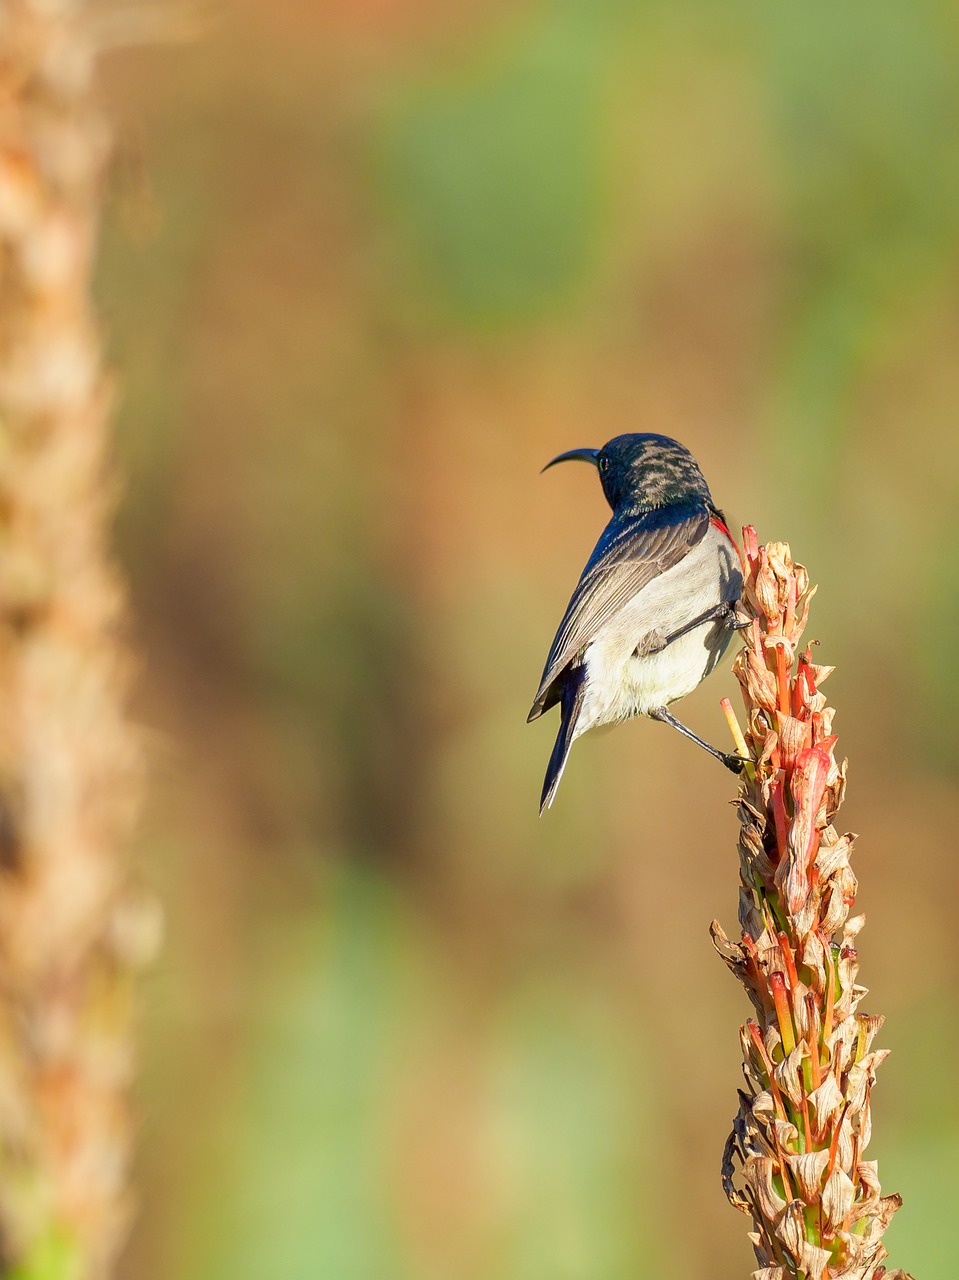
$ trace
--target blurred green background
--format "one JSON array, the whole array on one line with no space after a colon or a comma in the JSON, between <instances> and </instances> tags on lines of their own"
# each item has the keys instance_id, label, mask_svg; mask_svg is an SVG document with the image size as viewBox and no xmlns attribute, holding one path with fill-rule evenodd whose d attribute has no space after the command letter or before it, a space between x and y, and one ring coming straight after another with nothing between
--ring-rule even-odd
<instances>
[{"instance_id":1,"label":"blurred green background","mask_svg":"<svg viewBox=\"0 0 959 1280\"><path fill-rule=\"evenodd\" d=\"M959 9L943 0L879 4L459 0L239 0L196 42L112 54L103 85L120 134L98 288L111 362L118 374L119 551L131 579L143 668L137 717L147 726L153 785L137 857L166 905L167 948L144 987L140 1214L122 1274L130 1280L628 1280L711 1280L752 1270L745 1221L724 1203L718 1162L735 1106L743 999L707 942L710 919L735 924L737 866L730 777L661 725L639 723L578 743L553 811L540 821L536 804L555 724L523 724L554 627L606 514L596 479L579 467L537 476L549 456L635 429L675 434L692 448L731 520L787 540L821 586L810 630L838 670L828 687L851 772L844 822L858 831L866 1009L888 1015L871 1153L907 1205L887 1236L894 1262L922 1275L946 1275L959 1153L956 908L959 807L959 74ZM735 687L725 668L685 703L685 718L715 742L726 736L717 701Z\"/></svg>"}]
</instances>

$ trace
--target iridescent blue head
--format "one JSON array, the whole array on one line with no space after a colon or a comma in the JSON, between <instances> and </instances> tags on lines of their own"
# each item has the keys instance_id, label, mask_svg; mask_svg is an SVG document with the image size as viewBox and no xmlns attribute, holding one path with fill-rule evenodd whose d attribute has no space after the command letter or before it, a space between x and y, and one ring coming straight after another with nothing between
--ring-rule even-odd
<instances>
[{"instance_id":1,"label":"iridescent blue head","mask_svg":"<svg viewBox=\"0 0 959 1280\"><path fill-rule=\"evenodd\" d=\"M713 507L708 486L697 463L687 448L675 440L661 435L645 433L632 433L615 437L600 449L576 449L568 451L551 460L543 470L563 461L576 460L588 462L597 467L605 496L614 511L645 511L698 501Z\"/></svg>"}]
</instances>

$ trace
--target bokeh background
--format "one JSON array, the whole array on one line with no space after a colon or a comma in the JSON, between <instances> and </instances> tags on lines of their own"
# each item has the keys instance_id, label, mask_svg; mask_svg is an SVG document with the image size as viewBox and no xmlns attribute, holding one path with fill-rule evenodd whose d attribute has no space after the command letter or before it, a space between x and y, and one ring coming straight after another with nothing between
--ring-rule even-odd
<instances>
[{"instance_id":1,"label":"bokeh background","mask_svg":"<svg viewBox=\"0 0 959 1280\"><path fill-rule=\"evenodd\" d=\"M537 474L554 453L635 429L675 434L694 450L730 519L789 542L821 586L812 617L852 781L843 820L858 831L866 1009L888 1014L871 1156L907 1204L887 1236L894 1262L924 1276L947 1275L959 1162L957 872L959 813L959 10L945 0L780 4L606 0L236 0L193 41L111 54L102 73L119 136L98 287L111 364L119 373L117 546L131 582L142 667L137 715L148 735L153 789L136 856L167 911L166 950L144 985L139 1218L122 1273L130 1280L628 1280L711 1280L752 1270L745 1221L724 1203L718 1163L735 1105L743 1000L707 941L710 919L735 923L736 862L730 776L664 727L642 722L578 743L552 813L539 820L536 803L555 725L523 723L554 628L606 514L596 479L582 467ZM685 703L685 718L715 742L726 736L717 701L734 686L724 669Z\"/></svg>"}]
</instances>

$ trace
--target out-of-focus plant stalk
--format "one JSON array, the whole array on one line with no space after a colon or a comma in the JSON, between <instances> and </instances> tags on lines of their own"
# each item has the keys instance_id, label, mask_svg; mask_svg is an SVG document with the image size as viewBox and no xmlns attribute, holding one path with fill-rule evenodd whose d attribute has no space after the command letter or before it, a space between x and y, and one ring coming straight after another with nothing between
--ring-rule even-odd
<instances>
[{"instance_id":1,"label":"out-of-focus plant stalk","mask_svg":"<svg viewBox=\"0 0 959 1280\"><path fill-rule=\"evenodd\" d=\"M739 749L750 758L740 787L740 941L730 940L715 921L711 929L717 950L744 987L755 1012L741 1030L746 1086L723 1159L723 1180L730 1202L753 1220L752 1242L759 1265L753 1280L852 1280L907 1279L903 1271L887 1272L882 1235L902 1199L881 1193L876 1162L863 1158L871 1133L870 1096L877 1069L888 1053L871 1047L884 1018L857 1012L866 989L858 984L856 941L864 917L849 917L859 887L849 864L855 836L839 833L832 824L844 796L846 765L834 759L833 713L819 688L832 669L813 663L810 648L798 649L814 589L784 543L759 546L753 528L744 529L744 607L753 619L734 667L745 702L745 731L725 703Z\"/></svg>"},{"instance_id":2,"label":"out-of-focus plant stalk","mask_svg":"<svg viewBox=\"0 0 959 1280\"><path fill-rule=\"evenodd\" d=\"M89 290L109 136L92 91L97 6L68 0L4 0L0 7L0 1271L21 1280L86 1280L107 1275L123 1239L129 1214L128 1169L131 1129L126 1097L131 1078L131 972L150 942L151 920L138 906L122 849L137 805L140 750L122 709L128 669L118 631L125 596L105 547L111 504L104 473L108 402Z\"/></svg>"}]
</instances>

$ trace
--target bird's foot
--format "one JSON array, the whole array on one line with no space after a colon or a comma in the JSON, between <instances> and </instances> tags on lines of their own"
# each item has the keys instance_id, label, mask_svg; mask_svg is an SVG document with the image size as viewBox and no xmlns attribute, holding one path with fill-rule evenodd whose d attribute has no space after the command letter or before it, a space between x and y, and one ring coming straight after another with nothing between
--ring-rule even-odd
<instances>
[{"instance_id":1,"label":"bird's foot","mask_svg":"<svg viewBox=\"0 0 959 1280\"><path fill-rule=\"evenodd\" d=\"M733 631L739 631L751 628L753 620L752 616L746 613L741 601L737 601L735 605L730 606L727 624Z\"/></svg>"},{"instance_id":2,"label":"bird's foot","mask_svg":"<svg viewBox=\"0 0 959 1280\"><path fill-rule=\"evenodd\" d=\"M731 630L738 631L749 628L752 624L752 617L744 611L741 601L721 604L714 613L715 620Z\"/></svg>"},{"instance_id":3,"label":"bird's foot","mask_svg":"<svg viewBox=\"0 0 959 1280\"><path fill-rule=\"evenodd\" d=\"M659 653L665 650L674 637L668 636L660 629L656 628L646 634L636 647L633 656L637 658L645 658Z\"/></svg>"}]
</instances>

